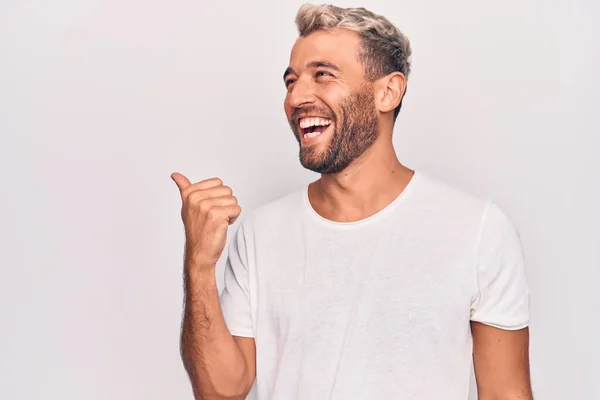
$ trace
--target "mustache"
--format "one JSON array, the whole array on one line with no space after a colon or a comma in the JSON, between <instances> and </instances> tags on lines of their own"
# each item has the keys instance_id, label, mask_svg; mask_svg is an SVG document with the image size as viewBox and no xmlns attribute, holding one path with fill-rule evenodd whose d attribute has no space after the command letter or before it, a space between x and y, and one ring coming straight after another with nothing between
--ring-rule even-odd
<instances>
[{"instance_id":1,"label":"mustache","mask_svg":"<svg viewBox=\"0 0 600 400\"><path fill-rule=\"evenodd\" d=\"M322 116L335 121L335 115L331 110L323 108L316 107L312 107L300 108L295 108L292 112L290 120L295 124L298 123L298 120L301 115L314 114Z\"/></svg>"}]
</instances>

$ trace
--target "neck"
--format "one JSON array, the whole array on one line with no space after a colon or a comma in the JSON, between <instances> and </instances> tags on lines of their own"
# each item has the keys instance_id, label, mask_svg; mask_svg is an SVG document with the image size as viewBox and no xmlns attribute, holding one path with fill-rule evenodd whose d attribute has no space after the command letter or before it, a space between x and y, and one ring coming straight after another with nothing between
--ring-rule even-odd
<instances>
[{"instance_id":1,"label":"neck","mask_svg":"<svg viewBox=\"0 0 600 400\"><path fill-rule=\"evenodd\" d=\"M337 222L352 222L367 218L381 210L391 203L400 195L411 179L414 172L400 163L394 150L390 134L378 140L346 169L336 174L323 174L320 179L309 185L309 199L315 211L325 218Z\"/></svg>"}]
</instances>

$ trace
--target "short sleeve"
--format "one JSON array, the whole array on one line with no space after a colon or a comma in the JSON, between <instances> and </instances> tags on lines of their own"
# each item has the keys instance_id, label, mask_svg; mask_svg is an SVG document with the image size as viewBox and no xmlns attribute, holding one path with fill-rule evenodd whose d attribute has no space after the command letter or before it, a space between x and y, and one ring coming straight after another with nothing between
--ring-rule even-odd
<instances>
[{"instance_id":1,"label":"short sleeve","mask_svg":"<svg viewBox=\"0 0 600 400\"><path fill-rule=\"evenodd\" d=\"M249 274L245 239L243 226L240 224L231 241L228 248L228 255L225 266L224 275L224 287L220 297L221 305L225 322L231 334L235 336L248 337L254 337L251 313L251 303L249 279Z\"/></svg>"},{"instance_id":2,"label":"short sleeve","mask_svg":"<svg viewBox=\"0 0 600 400\"><path fill-rule=\"evenodd\" d=\"M499 208L495 203L490 202L482 224L477 260L477 270L478 292L473 300L471 310L471 320L506 330L516 330L529 326L529 294L523 250L518 232L510 220Z\"/></svg>"}]
</instances>

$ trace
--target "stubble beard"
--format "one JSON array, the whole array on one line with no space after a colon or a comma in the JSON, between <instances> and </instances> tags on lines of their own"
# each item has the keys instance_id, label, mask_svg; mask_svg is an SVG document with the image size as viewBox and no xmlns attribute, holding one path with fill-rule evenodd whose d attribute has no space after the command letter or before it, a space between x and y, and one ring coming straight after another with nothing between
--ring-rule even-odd
<instances>
[{"instance_id":1,"label":"stubble beard","mask_svg":"<svg viewBox=\"0 0 600 400\"><path fill-rule=\"evenodd\" d=\"M365 152L375 141L379 135L379 122L375 106L372 88L366 87L353 93L341 102L339 113L331 119L334 126L334 131L326 145L325 149L321 150L321 146L302 146L299 138L300 132L299 128L294 125L292 129L300 145L299 159L302 166L317 173L324 174L336 174L346 169L351 163ZM311 110L304 109L302 112L310 113ZM318 115L328 115L319 111ZM334 114L330 110L328 114Z\"/></svg>"}]
</instances>

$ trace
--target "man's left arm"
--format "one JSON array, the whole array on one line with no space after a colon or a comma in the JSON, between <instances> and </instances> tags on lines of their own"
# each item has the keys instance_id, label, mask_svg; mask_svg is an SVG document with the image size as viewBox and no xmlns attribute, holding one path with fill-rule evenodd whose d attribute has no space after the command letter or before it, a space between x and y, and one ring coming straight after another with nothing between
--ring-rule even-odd
<instances>
[{"instance_id":1,"label":"man's left arm","mask_svg":"<svg viewBox=\"0 0 600 400\"><path fill-rule=\"evenodd\" d=\"M530 380L529 357L529 329L525 328L517 330L506 330L472 321L471 326L473 337L473 357L479 400L533 400Z\"/></svg>"},{"instance_id":2,"label":"man's left arm","mask_svg":"<svg viewBox=\"0 0 600 400\"><path fill-rule=\"evenodd\" d=\"M479 400L532 400L529 366L529 298L524 255L518 231L507 216L492 202L489 206L483 222L477 261L477 276L478 290L471 305L471 330L473 338L473 361L476 377Z\"/></svg>"}]
</instances>

